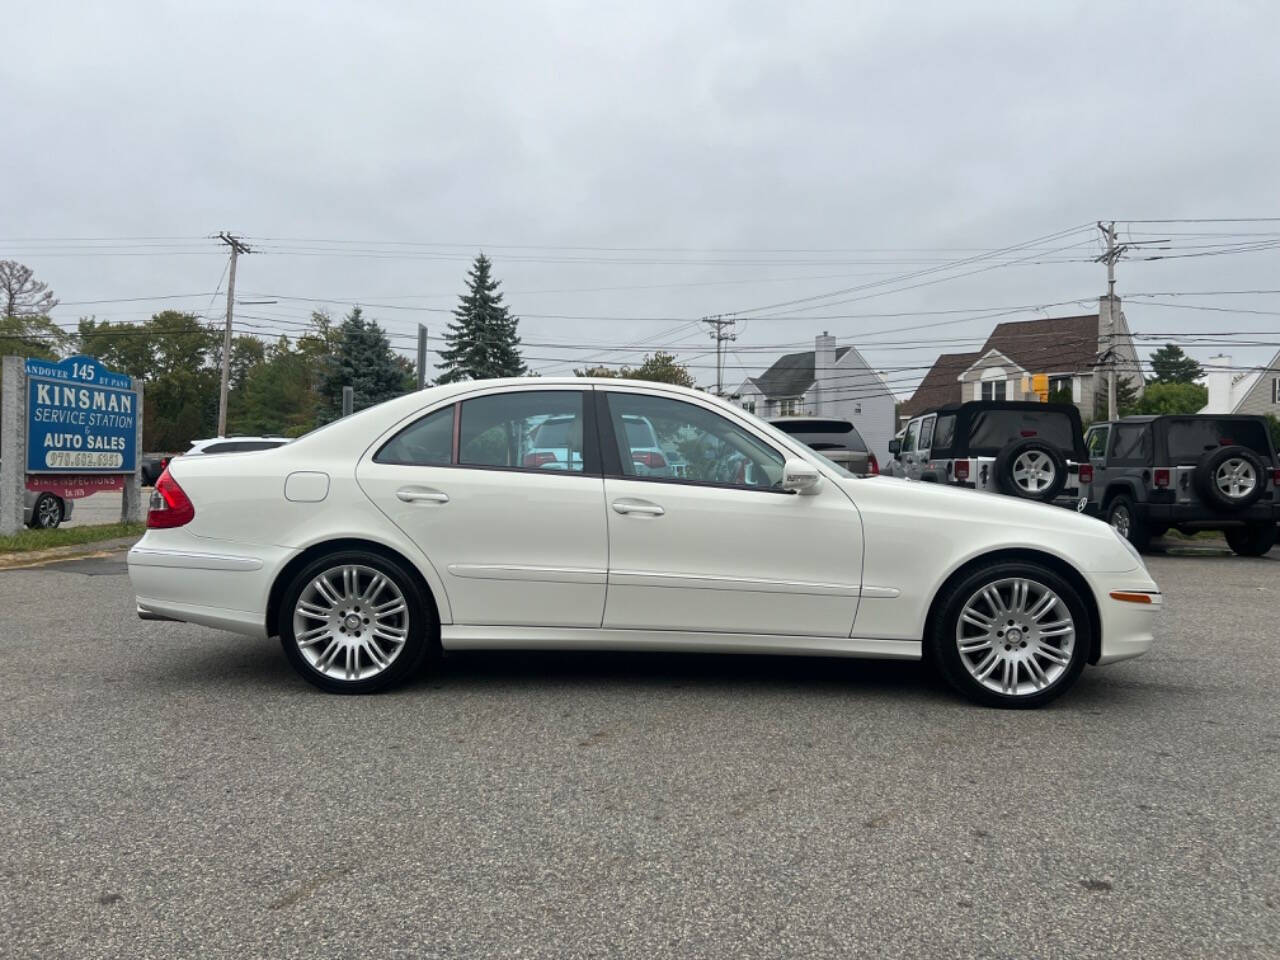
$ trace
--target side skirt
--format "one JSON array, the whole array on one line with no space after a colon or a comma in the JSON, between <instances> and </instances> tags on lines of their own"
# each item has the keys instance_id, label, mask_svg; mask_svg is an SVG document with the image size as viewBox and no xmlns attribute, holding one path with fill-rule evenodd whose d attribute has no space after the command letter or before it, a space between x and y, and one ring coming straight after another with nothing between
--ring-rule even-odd
<instances>
[{"instance_id":1,"label":"side skirt","mask_svg":"<svg viewBox=\"0 0 1280 960\"><path fill-rule=\"evenodd\" d=\"M922 658L922 644L918 641L825 637L764 635L700 632L680 632L627 629L490 626L445 624L441 628L441 643L446 650L487 649L609 650L733 653L826 656L918 660Z\"/></svg>"}]
</instances>

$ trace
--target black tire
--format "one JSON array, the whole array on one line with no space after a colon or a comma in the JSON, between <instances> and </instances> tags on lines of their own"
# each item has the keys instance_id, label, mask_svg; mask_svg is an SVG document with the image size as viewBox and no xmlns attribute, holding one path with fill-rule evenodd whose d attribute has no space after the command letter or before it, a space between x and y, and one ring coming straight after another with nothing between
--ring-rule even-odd
<instances>
[{"instance_id":1,"label":"black tire","mask_svg":"<svg viewBox=\"0 0 1280 960\"><path fill-rule=\"evenodd\" d=\"M1049 568L1033 562L998 562L975 569L945 588L936 605L935 620L929 625L925 652L934 667L956 691L976 703L997 708L1024 709L1043 706L1064 693L1075 683L1086 664L1093 639L1090 617L1084 602L1077 590L1061 576ZM1034 692L1011 695L992 690L975 678L966 665L959 647L957 632L965 605L985 586L1013 579L1030 581L1034 585L1052 590L1069 610L1075 633L1069 657L1062 670L1047 686ZM1019 669L1030 679L1031 673L1024 667L1014 669L1014 678L1020 676Z\"/></svg>"},{"instance_id":2,"label":"black tire","mask_svg":"<svg viewBox=\"0 0 1280 960\"><path fill-rule=\"evenodd\" d=\"M1127 494L1118 494L1109 502L1106 513L1106 520L1112 527L1117 529L1138 551L1144 551L1149 547L1151 535L1150 529L1145 519L1138 511L1132 498Z\"/></svg>"},{"instance_id":3,"label":"black tire","mask_svg":"<svg viewBox=\"0 0 1280 960\"><path fill-rule=\"evenodd\" d=\"M1263 556L1272 549L1276 542L1280 527L1271 523L1253 523L1245 526L1228 528L1224 530L1225 539L1233 552L1240 556L1253 557Z\"/></svg>"},{"instance_id":4,"label":"black tire","mask_svg":"<svg viewBox=\"0 0 1280 960\"><path fill-rule=\"evenodd\" d=\"M31 517L28 526L33 529L53 529L58 527L65 517L65 508L61 499L51 493L41 493L33 506Z\"/></svg>"},{"instance_id":5,"label":"black tire","mask_svg":"<svg viewBox=\"0 0 1280 960\"><path fill-rule=\"evenodd\" d=\"M439 625L433 606L416 579L394 562L377 553L361 550L343 550L319 558L301 569L294 577L283 594L277 621L277 629L286 657L298 673L312 684L327 692L345 694L364 694L377 692L399 684L416 674L431 654L438 649ZM387 579L399 590L405 601L404 626L406 633L403 644L388 665L375 675L359 679L339 679L323 673L304 655L295 635L295 609L303 593L321 573L345 565L371 569Z\"/></svg>"},{"instance_id":6,"label":"black tire","mask_svg":"<svg viewBox=\"0 0 1280 960\"><path fill-rule=\"evenodd\" d=\"M1009 495L1039 502L1051 502L1064 488L1067 477L1066 461L1061 454L1049 444L1034 438L1025 438L1006 445L997 455L994 466L996 478L1001 491ZM1043 489L1033 492L1019 485L1014 476L1014 468L1019 458L1028 453L1040 453L1047 459L1053 470L1053 477Z\"/></svg>"},{"instance_id":7,"label":"black tire","mask_svg":"<svg viewBox=\"0 0 1280 960\"><path fill-rule=\"evenodd\" d=\"M1270 471L1253 451L1243 446L1233 445L1211 451L1205 455L1197 466L1194 475L1196 485L1202 495L1210 504L1226 510L1237 510L1250 506L1261 497L1267 484L1267 477ZM1233 497L1219 487L1215 481L1218 469L1231 460L1237 460L1247 464L1252 469L1253 487L1245 494Z\"/></svg>"}]
</instances>

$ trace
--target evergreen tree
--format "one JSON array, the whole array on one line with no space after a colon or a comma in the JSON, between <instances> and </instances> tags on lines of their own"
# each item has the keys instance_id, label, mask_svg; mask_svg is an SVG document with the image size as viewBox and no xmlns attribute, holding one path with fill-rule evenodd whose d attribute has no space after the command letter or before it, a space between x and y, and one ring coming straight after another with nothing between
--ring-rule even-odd
<instances>
[{"instance_id":1,"label":"evergreen tree","mask_svg":"<svg viewBox=\"0 0 1280 960\"><path fill-rule=\"evenodd\" d=\"M1152 354L1150 363L1154 374L1154 383L1174 383L1191 384L1203 377L1203 370L1198 362L1186 355L1180 347L1170 342Z\"/></svg>"},{"instance_id":2,"label":"evergreen tree","mask_svg":"<svg viewBox=\"0 0 1280 960\"><path fill-rule=\"evenodd\" d=\"M481 252L468 272L468 291L461 297L445 337L448 347L439 353L443 362L437 366L443 372L436 382L443 383L499 377L523 376L527 372L519 351L520 339L517 332L518 318L511 315L498 289L500 282L493 279L491 273L492 262Z\"/></svg>"},{"instance_id":3,"label":"evergreen tree","mask_svg":"<svg viewBox=\"0 0 1280 960\"><path fill-rule=\"evenodd\" d=\"M1137 390L1128 376L1116 375L1116 410L1117 416L1125 416L1136 412L1136 406L1139 401ZM1095 417L1101 419L1108 417L1108 390L1107 379L1105 375L1098 383L1098 391L1095 398Z\"/></svg>"},{"instance_id":4,"label":"evergreen tree","mask_svg":"<svg viewBox=\"0 0 1280 960\"><path fill-rule=\"evenodd\" d=\"M404 375L385 333L375 321L365 319L359 306L353 308L338 328L334 347L324 360L318 385L321 407L321 418L326 421L340 418L342 409L342 388L350 385L354 390L354 410L360 410L400 395L404 392Z\"/></svg>"}]
</instances>

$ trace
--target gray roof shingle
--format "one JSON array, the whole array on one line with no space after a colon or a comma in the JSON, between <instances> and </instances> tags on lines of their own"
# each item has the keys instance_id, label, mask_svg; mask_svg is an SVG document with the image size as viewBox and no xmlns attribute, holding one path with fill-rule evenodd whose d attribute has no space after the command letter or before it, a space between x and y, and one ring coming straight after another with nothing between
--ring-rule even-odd
<instances>
[{"instance_id":1,"label":"gray roof shingle","mask_svg":"<svg viewBox=\"0 0 1280 960\"><path fill-rule=\"evenodd\" d=\"M815 381L815 351L810 351L784 355L760 375L752 379L764 396L772 399L798 397L804 394ZM836 348L836 357L837 363L851 348L845 346Z\"/></svg>"}]
</instances>

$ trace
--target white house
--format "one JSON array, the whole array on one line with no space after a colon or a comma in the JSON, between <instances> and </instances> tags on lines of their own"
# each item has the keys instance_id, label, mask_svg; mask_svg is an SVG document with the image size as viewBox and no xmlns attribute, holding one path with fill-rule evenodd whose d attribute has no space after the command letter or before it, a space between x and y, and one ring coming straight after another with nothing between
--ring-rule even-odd
<instances>
[{"instance_id":1,"label":"white house","mask_svg":"<svg viewBox=\"0 0 1280 960\"><path fill-rule=\"evenodd\" d=\"M894 397L883 377L871 367L857 349L851 346L837 346L835 338L825 332L815 338L815 350L784 355L758 376L748 377L732 395L734 401L746 410L766 419L786 416L807 415L844 419L851 422L882 464L888 458L888 443L894 434Z\"/></svg>"},{"instance_id":2,"label":"white house","mask_svg":"<svg viewBox=\"0 0 1280 960\"><path fill-rule=\"evenodd\" d=\"M1267 365L1244 372L1232 371L1232 357L1225 355L1210 357L1204 382L1208 392L1208 404L1198 412L1205 414L1269 414L1280 417L1280 352Z\"/></svg>"}]
</instances>

